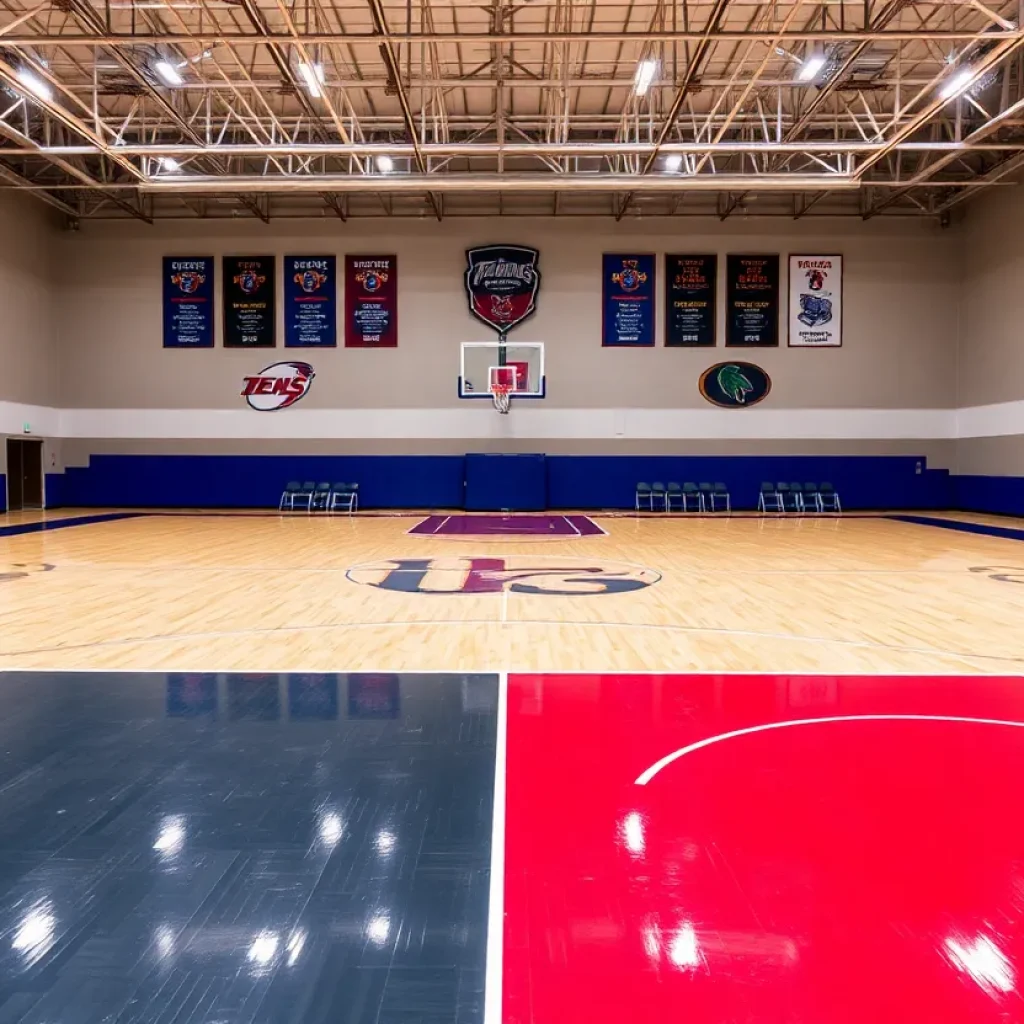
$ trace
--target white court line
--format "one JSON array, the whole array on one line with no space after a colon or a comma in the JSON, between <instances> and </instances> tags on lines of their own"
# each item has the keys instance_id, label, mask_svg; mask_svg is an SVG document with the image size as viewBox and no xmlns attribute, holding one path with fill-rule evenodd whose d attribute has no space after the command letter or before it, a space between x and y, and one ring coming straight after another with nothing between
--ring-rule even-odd
<instances>
[{"instance_id":1,"label":"white court line","mask_svg":"<svg viewBox=\"0 0 1024 1024\"><path fill-rule=\"evenodd\" d=\"M448 521L453 517L450 516L446 516L437 527L434 531L432 531L431 535L435 535L439 533L443 528Z\"/></svg>"},{"instance_id":2,"label":"white court line","mask_svg":"<svg viewBox=\"0 0 1024 1024\"><path fill-rule=\"evenodd\" d=\"M493 798L491 849L487 933L484 1006L483 1024L501 1024L503 1005L503 953L506 806L508 686L508 672L501 672L499 676L497 725Z\"/></svg>"},{"instance_id":3,"label":"white court line","mask_svg":"<svg viewBox=\"0 0 1024 1024\"><path fill-rule=\"evenodd\" d=\"M581 531L577 528L575 524L570 520L568 516L563 514L561 517L570 527L570 528L577 537L581 537L582 535Z\"/></svg>"},{"instance_id":4,"label":"white court line","mask_svg":"<svg viewBox=\"0 0 1024 1024\"><path fill-rule=\"evenodd\" d=\"M924 721L980 724L1024 728L1024 722L971 717L907 714L868 714L870 715L834 716L769 723L737 730L706 738L679 749L657 761L635 780L636 785L645 786L661 771L678 759L704 748L733 738L777 729L826 723L869 721Z\"/></svg>"}]
</instances>

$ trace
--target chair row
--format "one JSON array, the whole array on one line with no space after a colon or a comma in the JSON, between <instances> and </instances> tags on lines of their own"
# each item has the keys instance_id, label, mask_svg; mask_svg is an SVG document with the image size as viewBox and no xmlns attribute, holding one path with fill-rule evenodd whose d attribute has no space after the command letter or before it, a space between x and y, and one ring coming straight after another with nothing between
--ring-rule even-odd
<instances>
[{"instance_id":1,"label":"chair row","mask_svg":"<svg viewBox=\"0 0 1024 1024\"><path fill-rule=\"evenodd\" d=\"M358 510L358 483L322 483L292 481L287 483L279 502L279 511L301 508L311 512L317 510L332 512L340 508L350 513Z\"/></svg>"},{"instance_id":2,"label":"chair row","mask_svg":"<svg viewBox=\"0 0 1024 1024\"><path fill-rule=\"evenodd\" d=\"M667 486L658 480L649 485L644 482L637 483L635 506L637 510L645 507L654 512L660 507L664 511L678 510L685 512L716 512L720 511L731 512L731 497L726 485L720 482L711 483L703 482L696 484L689 482L681 484L671 481Z\"/></svg>"},{"instance_id":3,"label":"chair row","mask_svg":"<svg viewBox=\"0 0 1024 1024\"><path fill-rule=\"evenodd\" d=\"M839 495L830 483L824 482L819 485L814 483L782 482L762 482L758 500L758 510L763 513L771 512L786 513L803 513L807 511L842 513Z\"/></svg>"}]
</instances>

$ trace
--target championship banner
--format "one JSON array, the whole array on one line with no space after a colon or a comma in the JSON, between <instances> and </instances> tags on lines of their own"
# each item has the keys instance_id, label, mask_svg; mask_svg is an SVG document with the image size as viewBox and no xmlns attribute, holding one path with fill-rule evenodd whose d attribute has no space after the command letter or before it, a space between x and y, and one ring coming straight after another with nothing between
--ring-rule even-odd
<instances>
[{"instance_id":1,"label":"championship banner","mask_svg":"<svg viewBox=\"0 0 1024 1024\"><path fill-rule=\"evenodd\" d=\"M208 348L214 346L214 261L212 257L164 257L163 262L163 347L168 348Z\"/></svg>"},{"instance_id":2,"label":"championship banner","mask_svg":"<svg viewBox=\"0 0 1024 1024\"><path fill-rule=\"evenodd\" d=\"M643 255L604 254L602 268L603 346L654 346L655 340L655 257L649 254Z\"/></svg>"},{"instance_id":3,"label":"championship banner","mask_svg":"<svg viewBox=\"0 0 1024 1024\"><path fill-rule=\"evenodd\" d=\"M284 261L285 347L335 347L337 343L336 298L336 256L285 256Z\"/></svg>"},{"instance_id":4,"label":"championship banner","mask_svg":"<svg viewBox=\"0 0 1024 1024\"><path fill-rule=\"evenodd\" d=\"M727 308L726 345L736 347L774 347L778 345L779 294L779 258L778 254L762 255L730 255L727 259Z\"/></svg>"},{"instance_id":5,"label":"championship banner","mask_svg":"<svg viewBox=\"0 0 1024 1024\"><path fill-rule=\"evenodd\" d=\"M789 255L788 343L790 347L841 347L842 338L843 257L835 255L821 256Z\"/></svg>"},{"instance_id":6,"label":"championship banner","mask_svg":"<svg viewBox=\"0 0 1024 1024\"><path fill-rule=\"evenodd\" d=\"M397 323L397 257L393 255L379 256L356 256L346 255L345 260L345 304L346 310L345 347L398 347Z\"/></svg>"},{"instance_id":7,"label":"championship banner","mask_svg":"<svg viewBox=\"0 0 1024 1024\"><path fill-rule=\"evenodd\" d=\"M717 255L665 255L666 279L666 346L674 347L691 346L716 346Z\"/></svg>"},{"instance_id":8,"label":"championship banner","mask_svg":"<svg viewBox=\"0 0 1024 1024\"><path fill-rule=\"evenodd\" d=\"M224 346L247 348L276 347L275 281L275 256L237 257L224 256L223 261Z\"/></svg>"}]
</instances>

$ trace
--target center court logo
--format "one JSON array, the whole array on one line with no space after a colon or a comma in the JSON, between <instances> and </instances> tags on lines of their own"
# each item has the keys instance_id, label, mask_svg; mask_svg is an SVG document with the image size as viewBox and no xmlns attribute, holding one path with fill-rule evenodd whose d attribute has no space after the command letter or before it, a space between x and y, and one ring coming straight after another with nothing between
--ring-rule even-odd
<instances>
[{"instance_id":1,"label":"center court logo","mask_svg":"<svg viewBox=\"0 0 1024 1024\"><path fill-rule=\"evenodd\" d=\"M648 568L603 560L552 559L548 562L535 556L517 558L469 557L391 559L352 566L345 575L354 583L402 593L443 594L491 594L503 592L558 596L588 596L626 593L645 589L661 580L661 574Z\"/></svg>"}]
</instances>

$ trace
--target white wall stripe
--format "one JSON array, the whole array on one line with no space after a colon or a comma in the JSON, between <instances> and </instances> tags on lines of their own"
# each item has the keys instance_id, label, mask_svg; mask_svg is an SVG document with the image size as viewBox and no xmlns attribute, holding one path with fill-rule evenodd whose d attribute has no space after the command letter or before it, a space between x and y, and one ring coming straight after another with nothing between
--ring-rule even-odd
<instances>
[{"instance_id":1,"label":"white wall stripe","mask_svg":"<svg viewBox=\"0 0 1024 1024\"><path fill-rule=\"evenodd\" d=\"M21 434L24 423L30 423L33 434L54 438L109 439L450 439L769 440L950 440L978 437L1024 435L1024 401L959 409L765 409L761 406L747 410L671 409L551 408L540 402L519 402L508 416L498 416L487 401L462 402L460 407L432 409L320 409L294 408L265 414L248 409L61 409L0 401L0 433Z\"/></svg>"}]
</instances>

